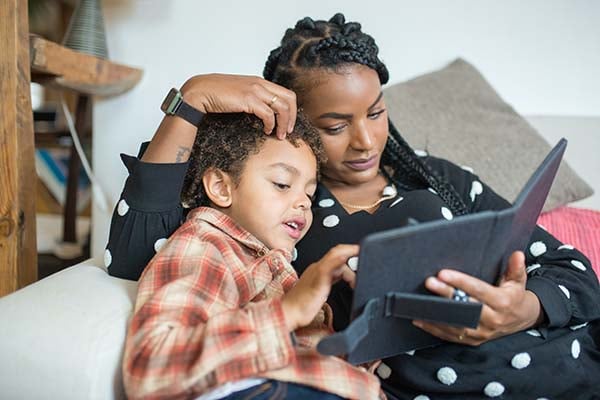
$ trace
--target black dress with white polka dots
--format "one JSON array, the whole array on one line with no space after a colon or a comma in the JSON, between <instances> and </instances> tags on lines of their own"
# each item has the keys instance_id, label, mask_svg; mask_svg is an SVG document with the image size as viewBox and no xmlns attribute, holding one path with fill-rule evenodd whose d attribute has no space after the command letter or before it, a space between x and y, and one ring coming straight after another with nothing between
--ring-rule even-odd
<instances>
[{"instance_id":1,"label":"black dress with white polka dots","mask_svg":"<svg viewBox=\"0 0 600 400\"><path fill-rule=\"evenodd\" d=\"M476 399L492 397L507 399L583 399L600 398L600 292L597 279L587 258L571 246L564 245L538 226L525 253L528 275L527 287L538 296L548 317L546 322L540 327L501 338L476 347L448 343L431 348L414 351L384 360L376 372L389 396L404 399ZM309 232L297 246L295 266L300 274L310 263L318 260L333 246L340 243L357 243L369 233L401 226L410 218L420 222L453 217L448 207L433 189L399 192L396 197L385 201L373 214L362 211L349 215L328 189L321 185L318 189L313 209L314 220ZM495 193L470 172L444 160L426 157L426 163L455 187L471 213L486 210L505 209L510 204ZM334 327L338 331L348 325L352 302L352 290L344 282L335 285L328 301L334 312Z\"/></svg>"},{"instance_id":2,"label":"black dress with white polka dots","mask_svg":"<svg viewBox=\"0 0 600 400\"><path fill-rule=\"evenodd\" d=\"M503 399L600 399L600 291L597 279L587 258L571 246L564 245L542 229L537 227L525 252L528 277L527 288L535 293L543 305L547 318L542 326L495 340L476 347L448 343L386 359L376 372L390 398L411 399L476 399L492 397ZM105 254L105 262L111 275L129 279L138 279L145 265L165 241L181 224L187 212L181 206L179 197L187 164L152 164L140 162L136 157L122 156L129 173L121 198L113 215L109 240ZM349 215L326 188L320 184L313 207L314 222L305 238L298 244L294 264L299 273L338 243L357 243L369 233L401 226L410 218L420 222L453 217L448 207L432 189L401 191L394 198L384 201L374 213L360 212ZM424 161L441 176L454 186L471 212L506 208L509 204L480 181L476 175L449 162L427 156ZM328 302L334 310L334 327L341 330L348 324L353 292L346 284L335 284Z\"/></svg>"}]
</instances>

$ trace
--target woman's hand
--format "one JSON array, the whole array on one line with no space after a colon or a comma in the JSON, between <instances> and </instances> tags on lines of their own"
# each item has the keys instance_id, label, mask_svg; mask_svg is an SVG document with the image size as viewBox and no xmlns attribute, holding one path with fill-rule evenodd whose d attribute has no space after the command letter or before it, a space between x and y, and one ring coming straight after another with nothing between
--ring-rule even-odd
<instances>
[{"instance_id":1,"label":"woman's hand","mask_svg":"<svg viewBox=\"0 0 600 400\"><path fill-rule=\"evenodd\" d=\"M300 327L308 325L318 313L327 299L333 284L340 280L344 280L354 288L355 274L346 263L349 258L358 255L359 245L337 245L330 250L318 261L310 265L303 273L293 288L285 294L281 301L289 330L292 331Z\"/></svg>"},{"instance_id":2,"label":"woman's hand","mask_svg":"<svg viewBox=\"0 0 600 400\"><path fill-rule=\"evenodd\" d=\"M243 112L256 115L263 121L265 133L270 134L276 125L276 136L282 139L293 130L296 118L297 109L295 93L281 86L259 77L249 76L217 74L208 74L191 77L182 87L181 92L186 102L205 113L218 113Z\"/></svg>"},{"instance_id":3,"label":"woman's hand","mask_svg":"<svg viewBox=\"0 0 600 400\"><path fill-rule=\"evenodd\" d=\"M248 76L217 74L196 75L187 81L180 89L184 100L193 107L203 112L214 113L242 112L254 114L263 121L265 134L270 134L277 123L276 131L277 137L281 139L294 128L297 113L296 96L293 92L283 87L258 77ZM185 162L189 159L197 133L197 127L178 117L165 116L143 156L142 161L153 163L178 163Z\"/></svg>"},{"instance_id":4,"label":"woman's hand","mask_svg":"<svg viewBox=\"0 0 600 400\"><path fill-rule=\"evenodd\" d=\"M539 324L543 321L544 313L538 298L534 293L526 290L527 275L525 269L525 260L523 252L515 252L510 257L507 269L498 286L494 286L466 274L453 270L441 270L436 277L431 277L426 280L425 285L429 290L441 296L452 298L455 288L463 291L469 295L472 301L477 301L483 304L480 321L477 328L473 329L415 320L413 324L433 335L448 341L472 345L479 345L487 341L517 332Z\"/></svg>"}]
</instances>

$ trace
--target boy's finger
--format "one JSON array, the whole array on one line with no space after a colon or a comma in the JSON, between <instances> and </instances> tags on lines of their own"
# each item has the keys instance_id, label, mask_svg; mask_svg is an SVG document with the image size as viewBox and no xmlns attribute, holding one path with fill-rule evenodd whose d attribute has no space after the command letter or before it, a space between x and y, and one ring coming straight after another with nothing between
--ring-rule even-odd
<instances>
[{"instance_id":1,"label":"boy's finger","mask_svg":"<svg viewBox=\"0 0 600 400\"><path fill-rule=\"evenodd\" d=\"M356 274L346 265L345 264L342 268L342 274L341 279L348 283L351 288L353 289L355 288L356 278Z\"/></svg>"},{"instance_id":2,"label":"boy's finger","mask_svg":"<svg viewBox=\"0 0 600 400\"><path fill-rule=\"evenodd\" d=\"M347 261L350 257L358 255L359 249L359 245L353 245L341 244L343 245L338 245L329 250L321 260L327 267L327 269L331 270L337 268L341 265L345 265Z\"/></svg>"}]
</instances>

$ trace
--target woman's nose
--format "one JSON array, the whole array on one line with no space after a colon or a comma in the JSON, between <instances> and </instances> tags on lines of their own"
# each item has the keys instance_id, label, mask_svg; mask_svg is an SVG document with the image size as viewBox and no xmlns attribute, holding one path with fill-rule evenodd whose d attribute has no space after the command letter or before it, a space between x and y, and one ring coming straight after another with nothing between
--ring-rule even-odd
<instances>
[{"instance_id":1,"label":"woman's nose","mask_svg":"<svg viewBox=\"0 0 600 400\"><path fill-rule=\"evenodd\" d=\"M364 124L359 124L356 128L352 135L351 146L356 150L370 150L373 146L373 139L369 130Z\"/></svg>"}]
</instances>

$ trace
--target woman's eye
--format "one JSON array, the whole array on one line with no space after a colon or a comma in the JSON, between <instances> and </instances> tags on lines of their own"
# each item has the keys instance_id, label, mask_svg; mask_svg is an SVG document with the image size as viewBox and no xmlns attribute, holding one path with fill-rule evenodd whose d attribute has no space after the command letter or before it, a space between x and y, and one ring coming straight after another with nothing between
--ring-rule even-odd
<instances>
[{"instance_id":1,"label":"woman's eye","mask_svg":"<svg viewBox=\"0 0 600 400\"><path fill-rule=\"evenodd\" d=\"M346 125L344 124L343 125L333 126L335 127L322 128L329 134L336 134L340 133L345 129Z\"/></svg>"},{"instance_id":2,"label":"woman's eye","mask_svg":"<svg viewBox=\"0 0 600 400\"><path fill-rule=\"evenodd\" d=\"M290 188L290 185L282 183L274 182L273 183L277 188L281 190L285 190Z\"/></svg>"},{"instance_id":3,"label":"woman's eye","mask_svg":"<svg viewBox=\"0 0 600 400\"><path fill-rule=\"evenodd\" d=\"M380 117L385 111L385 109L372 113L367 116L371 119L376 119Z\"/></svg>"}]
</instances>

